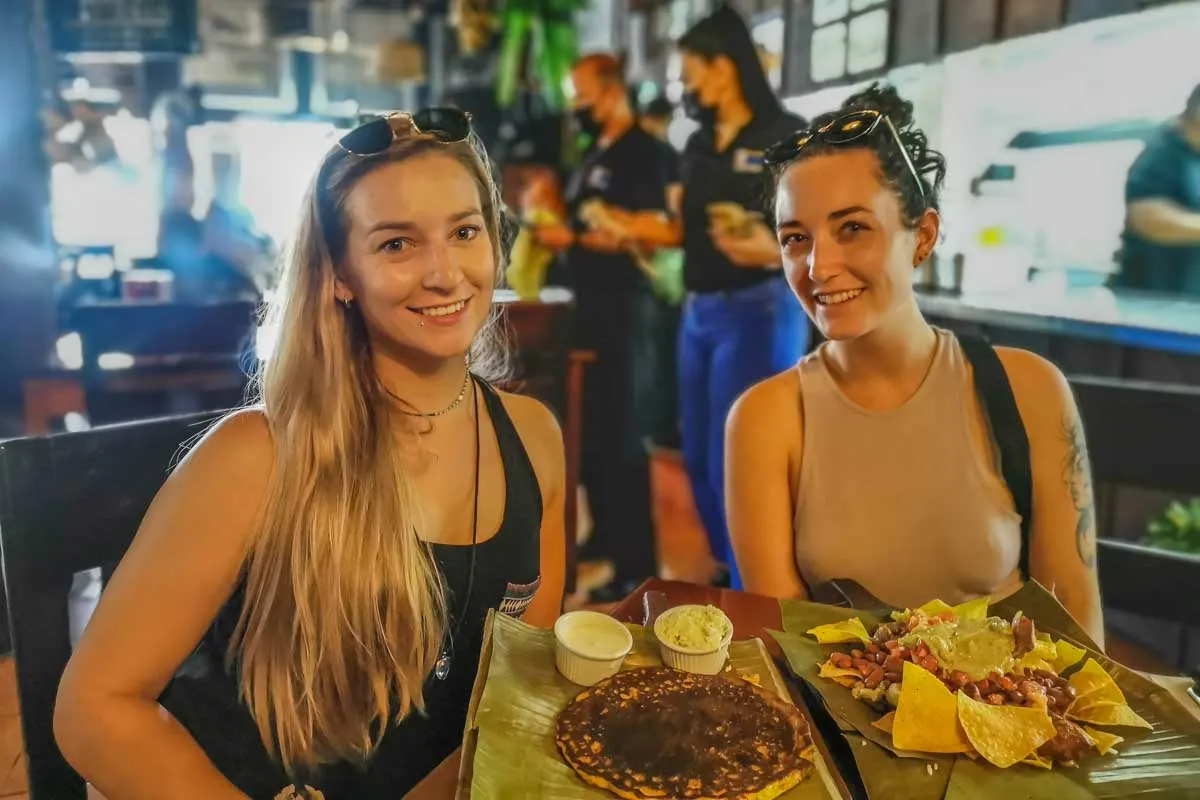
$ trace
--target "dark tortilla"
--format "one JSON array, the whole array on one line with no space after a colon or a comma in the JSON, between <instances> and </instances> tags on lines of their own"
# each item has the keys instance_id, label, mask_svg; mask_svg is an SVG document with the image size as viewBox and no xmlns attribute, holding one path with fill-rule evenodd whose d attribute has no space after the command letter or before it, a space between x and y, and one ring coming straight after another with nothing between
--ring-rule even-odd
<instances>
[{"instance_id":1,"label":"dark tortilla","mask_svg":"<svg viewBox=\"0 0 1200 800\"><path fill-rule=\"evenodd\" d=\"M685 798L689 800L770 800L798 783L812 766L801 754L811 743L805 720L796 707L742 680L692 674L662 667L627 670L577 696L557 718L556 743L565 760L584 781L626 798Z\"/></svg>"}]
</instances>

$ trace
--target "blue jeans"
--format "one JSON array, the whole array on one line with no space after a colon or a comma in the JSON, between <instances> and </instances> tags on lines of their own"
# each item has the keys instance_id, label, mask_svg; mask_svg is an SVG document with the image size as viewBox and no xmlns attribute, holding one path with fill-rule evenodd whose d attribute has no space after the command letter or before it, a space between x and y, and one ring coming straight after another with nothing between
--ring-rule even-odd
<instances>
[{"instance_id":1,"label":"blue jeans","mask_svg":"<svg viewBox=\"0 0 1200 800\"><path fill-rule=\"evenodd\" d=\"M724 434L726 418L734 401L750 386L795 364L807 352L808 326L803 310L784 279L780 277L736 291L693 294L687 298L680 335L679 364L684 457L695 500L715 558L728 564L734 589L741 587L725 521L724 482Z\"/></svg>"}]
</instances>

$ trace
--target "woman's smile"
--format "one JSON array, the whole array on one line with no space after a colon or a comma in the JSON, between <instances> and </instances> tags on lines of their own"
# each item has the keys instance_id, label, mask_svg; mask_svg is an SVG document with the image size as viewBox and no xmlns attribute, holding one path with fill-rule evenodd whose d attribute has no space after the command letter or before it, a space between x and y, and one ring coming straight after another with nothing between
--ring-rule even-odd
<instances>
[{"instance_id":1,"label":"woman's smile","mask_svg":"<svg viewBox=\"0 0 1200 800\"><path fill-rule=\"evenodd\" d=\"M447 303L414 307L409 307L409 310L421 317L421 325L431 324L446 327L454 326L460 323L466 316L467 309L472 298L469 297Z\"/></svg>"}]
</instances>

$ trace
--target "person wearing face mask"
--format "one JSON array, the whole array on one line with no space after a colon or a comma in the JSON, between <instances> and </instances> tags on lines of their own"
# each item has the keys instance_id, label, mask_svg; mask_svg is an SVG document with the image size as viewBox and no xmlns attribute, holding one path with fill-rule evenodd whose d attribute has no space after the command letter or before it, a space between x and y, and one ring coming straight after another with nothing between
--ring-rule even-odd
<instances>
[{"instance_id":1,"label":"person wearing face mask","mask_svg":"<svg viewBox=\"0 0 1200 800\"><path fill-rule=\"evenodd\" d=\"M688 292L678 344L683 450L695 500L715 558L728 566L731 585L740 585L729 542L723 504L723 460L725 419L736 397L753 384L795 363L807 350L808 326L782 275L778 246L762 215L765 197L764 148L804 125L803 120L783 110L770 87L744 20L733 9L723 6L694 25L677 43L682 53L683 109L701 127L689 138L682 155L680 183L671 188L671 205L677 217L666 224L642 218L630 229L643 238L666 245L681 240L684 252L684 279Z\"/></svg>"},{"instance_id":2,"label":"person wearing face mask","mask_svg":"<svg viewBox=\"0 0 1200 800\"><path fill-rule=\"evenodd\" d=\"M576 346L595 352L596 360L589 368L585 384L582 477L595 527L583 555L611 559L616 577L606 589L593 594L596 599L625 594L656 571L646 440L650 433L654 368L654 330L656 305L647 258L638 241L627 234L621 223L633 212L665 215L669 165L664 146L639 127L624 84L622 63L610 54L592 54L581 59L572 69L573 111L580 130L591 142L577 170L569 177L564 194L569 214L565 224L537 226L534 233L542 244L563 252L575 298Z\"/></svg>"}]
</instances>

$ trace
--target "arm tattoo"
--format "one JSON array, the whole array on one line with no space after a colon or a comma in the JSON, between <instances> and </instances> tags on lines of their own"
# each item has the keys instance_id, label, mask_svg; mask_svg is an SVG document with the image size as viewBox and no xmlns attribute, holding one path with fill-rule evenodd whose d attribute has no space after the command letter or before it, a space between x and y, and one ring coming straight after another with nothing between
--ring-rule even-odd
<instances>
[{"instance_id":1,"label":"arm tattoo","mask_svg":"<svg viewBox=\"0 0 1200 800\"><path fill-rule=\"evenodd\" d=\"M1068 450L1063 462L1062 475L1077 514L1075 535L1077 551L1082 562L1089 568L1094 568L1096 559L1096 538L1094 501L1088 454L1082 425L1077 416L1071 414L1064 419L1062 434L1068 446Z\"/></svg>"}]
</instances>

